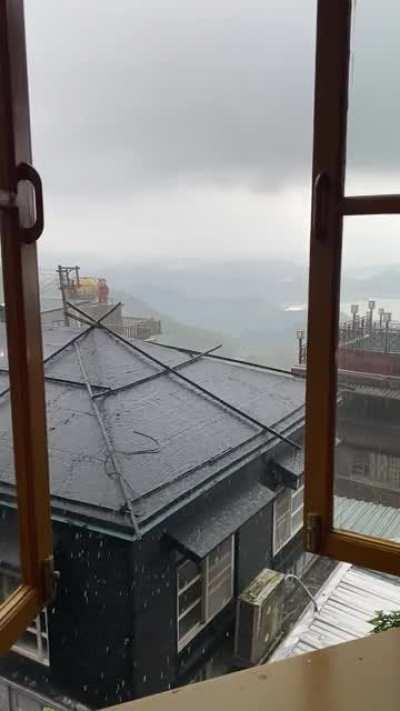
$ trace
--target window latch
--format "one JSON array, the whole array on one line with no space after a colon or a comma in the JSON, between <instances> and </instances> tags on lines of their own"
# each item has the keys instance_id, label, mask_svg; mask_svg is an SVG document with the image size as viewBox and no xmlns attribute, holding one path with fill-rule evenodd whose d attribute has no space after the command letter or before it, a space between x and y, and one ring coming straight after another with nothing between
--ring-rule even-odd
<instances>
[{"instance_id":1,"label":"window latch","mask_svg":"<svg viewBox=\"0 0 400 711\"><path fill-rule=\"evenodd\" d=\"M42 578L44 593L46 604L50 604L54 602L56 595L58 582L60 577L60 573L54 569L54 558L55 557L51 556L46 559L42 561Z\"/></svg>"},{"instance_id":2,"label":"window latch","mask_svg":"<svg viewBox=\"0 0 400 711\"><path fill-rule=\"evenodd\" d=\"M305 544L306 550L312 553L318 553L320 549L321 537L321 515L314 513L309 513L306 518L305 535Z\"/></svg>"},{"instance_id":3,"label":"window latch","mask_svg":"<svg viewBox=\"0 0 400 711\"><path fill-rule=\"evenodd\" d=\"M26 200L15 192L7 190L0 189L0 210L7 210L19 209L19 234L22 242L31 243L37 240L43 232L44 226L43 193L41 178L39 174L33 166L28 163L23 162L17 165L16 172L17 183L23 182L31 184L33 192L34 209L35 217L33 224L25 227L21 222L21 216L26 208Z\"/></svg>"}]
</instances>

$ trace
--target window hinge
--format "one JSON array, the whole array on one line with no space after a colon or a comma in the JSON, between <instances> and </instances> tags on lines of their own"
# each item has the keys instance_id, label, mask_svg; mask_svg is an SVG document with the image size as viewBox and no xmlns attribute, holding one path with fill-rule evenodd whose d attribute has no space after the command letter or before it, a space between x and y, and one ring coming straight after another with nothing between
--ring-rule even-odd
<instances>
[{"instance_id":1,"label":"window hinge","mask_svg":"<svg viewBox=\"0 0 400 711\"><path fill-rule=\"evenodd\" d=\"M55 557L51 556L46 559L42 561L42 579L44 592L44 596L47 604L54 602L56 596L57 590L57 585L60 577L60 573L54 569L54 558Z\"/></svg>"},{"instance_id":2,"label":"window hinge","mask_svg":"<svg viewBox=\"0 0 400 711\"><path fill-rule=\"evenodd\" d=\"M305 544L307 551L313 553L317 553L320 551L321 535L321 525L322 521L320 515L315 513L308 513L306 518L305 535Z\"/></svg>"}]
</instances>

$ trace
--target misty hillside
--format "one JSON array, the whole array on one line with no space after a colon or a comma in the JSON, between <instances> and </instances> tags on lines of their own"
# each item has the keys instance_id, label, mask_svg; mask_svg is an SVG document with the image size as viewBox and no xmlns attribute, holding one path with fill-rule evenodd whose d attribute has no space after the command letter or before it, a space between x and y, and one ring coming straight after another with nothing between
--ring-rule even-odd
<instances>
[{"instance_id":1,"label":"misty hillside","mask_svg":"<svg viewBox=\"0 0 400 711\"><path fill-rule=\"evenodd\" d=\"M119 292L126 307L126 313L132 313L132 304L126 296L129 292L151 305L151 310L160 315L163 327L161 341L175 345L186 345L201 350L222 342L223 346L220 352L235 357L281 367L291 367L297 359L296 329L305 325L306 312L305 308L307 284L305 268L291 263L245 260L241 262L222 263L187 261L169 264L156 262L120 269L115 273L110 269L110 284L117 278L124 291Z\"/></svg>"},{"instance_id":2,"label":"misty hillside","mask_svg":"<svg viewBox=\"0 0 400 711\"><path fill-rule=\"evenodd\" d=\"M274 260L244 260L240 262L203 262L187 261L158 262L104 266L97 273L107 277L113 302L122 301L125 315L161 318L162 333L158 340L171 345L203 350L222 344L221 354L289 369L297 360L296 330L306 326L307 274L305 266ZM343 278L342 293L342 315L348 317L350 302L360 303L361 310L365 310L368 297L376 298L378 304L393 312L393 318L400 318L400 305L399 284L400 267L394 265L381 268L349 271ZM45 307L57 304L59 293L53 271L47 270L43 275L42 300ZM90 273L86 264L82 264L82 273Z\"/></svg>"},{"instance_id":3,"label":"misty hillside","mask_svg":"<svg viewBox=\"0 0 400 711\"><path fill-rule=\"evenodd\" d=\"M234 348L233 342L227 335L219 332L185 324L178 321L167 314L158 311L142 300L123 292L116 290L112 290L113 301L121 301L123 305L123 314L126 316L137 316L154 317L161 320L162 328L162 333L156 340L169 345L173 345L178 347L191 348L195 350L206 350L220 344L224 344L224 349L225 355L231 354ZM223 353L222 349L218 352Z\"/></svg>"}]
</instances>

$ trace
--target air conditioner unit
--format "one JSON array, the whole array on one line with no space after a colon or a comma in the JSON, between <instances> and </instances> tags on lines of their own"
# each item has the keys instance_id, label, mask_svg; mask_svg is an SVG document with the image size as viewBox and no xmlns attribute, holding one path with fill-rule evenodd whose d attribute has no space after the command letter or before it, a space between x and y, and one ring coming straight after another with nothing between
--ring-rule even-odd
<instances>
[{"instance_id":1,"label":"air conditioner unit","mask_svg":"<svg viewBox=\"0 0 400 711\"><path fill-rule=\"evenodd\" d=\"M284 580L284 574L268 569L264 569L241 594L237 601L236 627L235 634L235 655L238 663L246 665L254 665L259 663L269 655L279 640L283 622Z\"/></svg>"}]
</instances>

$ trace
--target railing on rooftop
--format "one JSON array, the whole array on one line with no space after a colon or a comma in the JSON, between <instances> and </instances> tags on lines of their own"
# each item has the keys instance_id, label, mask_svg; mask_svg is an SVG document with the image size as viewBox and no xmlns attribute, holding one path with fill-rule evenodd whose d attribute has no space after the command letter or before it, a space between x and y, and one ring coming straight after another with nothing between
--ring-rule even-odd
<instances>
[{"instance_id":1,"label":"railing on rooftop","mask_svg":"<svg viewBox=\"0 0 400 711\"><path fill-rule=\"evenodd\" d=\"M382 353L400 354L400 321L392 320L392 314L379 309L379 318L374 319L372 308L363 317L358 314L358 305L353 305L352 310L352 318L341 322L339 326L339 348L344 349L353 349L370 351ZM298 365L305 365L307 354L307 345L304 329L299 329L297 333L298 347Z\"/></svg>"}]
</instances>

